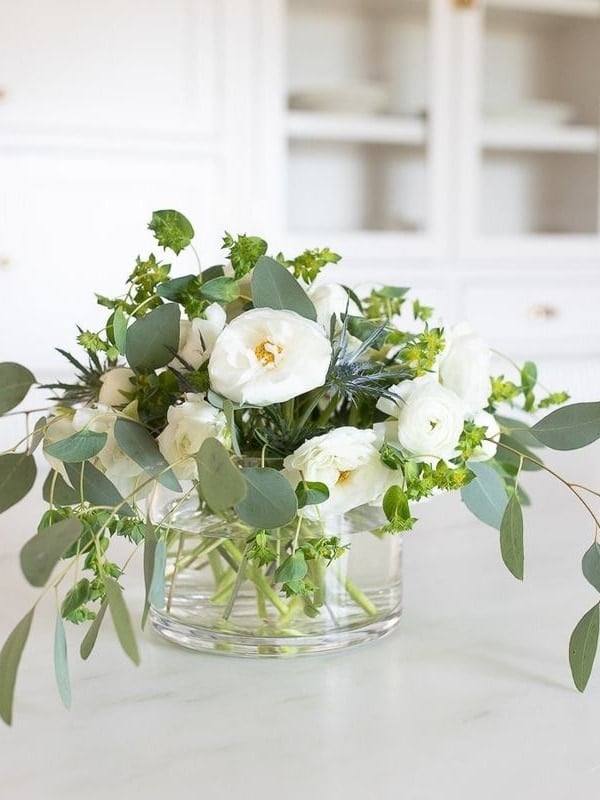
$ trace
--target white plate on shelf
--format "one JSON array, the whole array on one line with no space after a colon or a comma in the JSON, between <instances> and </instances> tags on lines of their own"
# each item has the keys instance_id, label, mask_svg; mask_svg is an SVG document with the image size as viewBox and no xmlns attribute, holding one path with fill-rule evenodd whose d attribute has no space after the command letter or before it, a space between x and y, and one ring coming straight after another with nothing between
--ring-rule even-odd
<instances>
[{"instance_id":1,"label":"white plate on shelf","mask_svg":"<svg viewBox=\"0 0 600 800\"><path fill-rule=\"evenodd\" d=\"M289 96L289 105L290 109L324 112L342 112L360 114L371 114L384 113L389 110L390 93L386 84L377 82L357 82L329 86L309 87L291 92Z\"/></svg>"},{"instance_id":2,"label":"white plate on shelf","mask_svg":"<svg viewBox=\"0 0 600 800\"><path fill-rule=\"evenodd\" d=\"M544 100L530 100L517 105L505 106L489 106L484 109L484 118L488 121L517 124L548 126L555 126L566 125L572 122L575 117L575 109L571 104Z\"/></svg>"}]
</instances>

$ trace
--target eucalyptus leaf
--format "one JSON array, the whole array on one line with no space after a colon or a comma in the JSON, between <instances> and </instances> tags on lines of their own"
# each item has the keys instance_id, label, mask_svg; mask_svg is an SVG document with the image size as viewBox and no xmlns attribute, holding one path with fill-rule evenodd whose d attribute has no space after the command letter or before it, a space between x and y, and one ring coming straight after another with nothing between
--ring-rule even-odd
<instances>
[{"instance_id":1,"label":"eucalyptus leaf","mask_svg":"<svg viewBox=\"0 0 600 800\"><path fill-rule=\"evenodd\" d=\"M36 381L35 377L28 369L17 363L11 362L2 362L0 365L0 415L4 414L19 405L24 399L32 386Z\"/></svg>"},{"instance_id":2,"label":"eucalyptus leaf","mask_svg":"<svg viewBox=\"0 0 600 800\"><path fill-rule=\"evenodd\" d=\"M201 273L203 282L206 283L215 278L224 276L225 272L225 268L224 265L214 265L202 271Z\"/></svg>"},{"instance_id":3,"label":"eucalyptus leaf","mask_svg":"<svg viewBox=\"0 0 600 800\"><path fill-rule=\"evenodd\" d=\"M65 619L71 614L76 611L90 599L91 587L90 581L86 578L81 578L69 591L66 595L61 606L61 614Z\"/></svg>"},{"instance_id":4,"label":"eucalyptus leaf","mask_svg":"<svg viewBox=\"0 0 600 800\"><path fill-rule=\"evenodd\" d=\"M123 311L119 308L117 308L114 313L112 323L114 343L120 354L124 355L125 351L127 331L127 319Z\"/></svg>"},{"instance_id":5,"label":"eucalyptus leaf","mask_svg":"<svg viewBox=\"0 0 600 800\"><path fill-rule=\"evenodd\" d=\"M155 478L168 489L175 492L182 492L181 486L159 448L154 438L147 429L132 420L119 418L115 421L114 434L117 442L125 454L141 467L151 477Z\"/></svg>"},{"instance_id":6,"label":"eucalyptus leaf","mask_svg":"<svg viewBox=\"0 0 600 800\"><path fill-rule=\"evenodd\" d=\"M170 209L166 209L153 212L151 221L148 226L153 232L158 244L165 249L169 248L176 254L178 254L189 245L194 236L194 230L188 219L178 211Z\"/></svg>"},{"instance_id":7,"label":"eucalyptus leaf","mask_svg":"<svg viewBox=\"0 0 600 800\"><path fill-rule=\"evenodd\" d=\"M152 577L149 595L149 603L156 608L160 608L164 607L165 601L165 576L167 557L167 547L164 539L159 539L156 545Z\"/></svg>"},{"instance_id":8,"label":"eucalyptus leaf","mask_svg":"<svg viewBox=\"0 0 600 800\"><path fill-rule=\"evenodd\" d=\"M597 651L600 622L600 602L590 609L580 620L571 634L569 645L569 661L574 682L576 687L580 692L584 691L589 680Z\"/></svg>"},{"instance_id":9,"label":"eucalyptus leaf","mask_svg":"<svg viewBox=\"0 0 600 800\"><path fill-rule=\"evenodd\" d=\"M520 456L512 451L517 450L524 456L522 466L523 471L538 471L542 469L540 457L527 448L517 439L507 434L501 434L497 451L495 458L500 463L514 466L517 470L521 461Z\"/></svg>"},{"instance_id":10,"label":"eucalyptus leaf","mask_svg":"<svg viewBox=\"0 0 600 800\"><path fill-rule=\"evenodd\" d=\"M198 282L198 276L193 274L189 274L178 278L174 278L159 284L156 288L157 294L164 299L176 302L181 302L185 291Z\"/></svg>"},{"instance_id":11,"label":"eucalyptus leaf","mask_svg":"<svg viewBox=\"0 0 600 800\"><path fill-rule=\"evenodd\" d=\"M95 432L87 429L83 429L68 437L48 445L44 449L46 454L65 463L76 463L85 461L94 457L103 449L107 441L108 437L106 433Z\"/></svg>"},{"instance_id":12,"label":"eucalyptus leaf","mask_svg":"<svg viewBox=\"0 0 600 800\"><path fill-rule=\"evenodd\" d=\"M71 706L71 689L68 664L67 645L63 620L58 612L55 627L54 650L54 656L55 678L59 694L64 705L68 710Z\"/></svg>"},{"instance_id":13,"label":"eucalyptus leaf","mask_svg":"<svg viewBox=\"0 0 600 800\"><path fill-rule=\"evenodd\" d=\"M143 553L145 596L144 607L141 624L142 630L145 626L150 605L150 594L154 573L154 568L156 552L156 548L158 540L155 527L148 522L144 527L144 548Z\"/></svg>"},{"instance_id":14,"label":"eucalyptus leaf","mask_svg":"<svg viewBox=\"0 0 600 800\"><path fill-rule=\"evenodd\" d=\"M274 578L276 582L284 583L301 580L305 577L308 571L308 566L306 562L304 554L302 550L297 550L296 552L285 559L275 573Z\"/></svg>"},{"instance_id":15,"label":"eucalyptus leaf","mask_svg":"<svg viewBox=\"0 0 600 800\"><path fill-rule=\"evenodd\" d=\"M180 326L180 310L178 305L174 303L167 303L154 309L144 316L136 320L127 330L125 352L127 360L131 368L137 371L153 370L166 366L173 358L179 348Z\"/></svg>"},{"instance_id":16,"label":"eucalyptus leaf","mask_svg":"<svg viewBox=\"0 0 600 800\"><path fill-rule=\"evenodd\" d=\"M50 577L56 565L67 550L77 542L83 531L82 523L76 518L69 518L42 529L26 542L21 550L20 557L21 567L24 575L30 584L37 587L43 587Z\"/></svg>"},{"instance_id":17,"label":"eucalyptus leaf","mask_svg":"<svg viewBox=\"0 0 600 800\"><path fill-rule=\"evenodd\" d=\"M0 456L0 513L4 512L25 497L34 485L37 472L35 461L33 456L26 453L8 453Z\"/></svg>"},{"instance_id":18,"label":"eucalyptus leaf","mask_svg":"<svg viewBox=\"0 0 600 800\"><path fill-rule=\"evenodd\" d=\"M199 488L201 495L213 512L223 511L236 505L246 497L247 487L242 472L233 464L225 447L216 438L210 438L205 440L196 456L198 471Z\"/></svg>"},{"instance_id":19,"label":"eucalyptus leaf","mask_svg":"<svg viewBox=\"0 0 600 800\"><path fill-rule=\"evenodd\" d=\"M290 523L296 515L298 506L296 496L288 480L277 470L270 468L246 468L242 470L246 480L248 489L246 497L234 507L240 518L250 526L260 529L272 529L282 527Z\"/></svg>"},{"instance_id":20,"label":"eucalyptus leaf","mask_svg":"<svg viewBox=\"0 0 600 800\"><path fill-rule=\"evenodd\" d=\"M81 502L79 491L71 487L63 478L61 474L53 470L51 470L45 480L42 489L43 500L47 503L59 506L66 506L79 504Z\"/></svg>"},{"instance_id":21,"label":"eucalyptus leaf","mask_svg":"<svg viewBox=\"0 0 600 800\"><path fill-rule=\"evenodd\" d=\"M23 651L28 639L35 610L35 606L25 616L12 631L0 652L0 716L6 724L11 725L13 708L14 695L17 673Z\"/></svg>"},{"instance_id":22,"label":"eucalyptus leaf","mask_svg":"<svg viewBox=\"0 0 600 800\"><path fill-rule=\"evenodd\" d=\"M323 483L319 482L301 481L296 487L295 492L299 509L309 505L317 505L323 503L329 498L330 494L328 487Z\"/></svg>"},{"instance_id":23,"label":"eucalyptus leaf","mask_svg":"<svg viewBox=\"0 0 600 800\"><path fill-rule=\"evenodd\" d=\"M500 415L495 415L496 420L500 426L503 434L508 436L513 440L518 442L520 447L533 448L543 448L543 444L536 439L531 433L530 427L522 421Z\"/></svg>"},{"instance_id":24,"label":"eucalyptus leaf","mask_svg":"<svg viewBox=\"0 0 600 800\"><path fill-rule=\"evenodd\" d=\"M251 286L253 304L256 308L265 307L276 309L293 311L306 318L316 321L317 317L315 308L311 300L298 282L282 264L266 256L260 256L252 273Z\"/></svg>"},{"instance_id":25,"label":"eucalyptus leaf","mask_svg":"<svg viewBox=\"0 0 600 800\"><path fill-rule=\"evenodd\" d=\"M46 417L40 417L35 424L29 443L27 451L29 455L33 454L43 439L47 421Z\"/></svg>"},{"instance_id":26,"label":"eucalyptus leaf","mask_svg":"<svg viewBox=\"0 0 600 800\"><path fill-rule=\"evenodd\" d=\"M240 296L240 290L238 281L233 278L223 276L221 277L216 277L202 284L201 289L202 296L207 300L215 302L226 303L232 302Z\"/></svg>"},{"instance_id":27,"label":"eucalyptus leaf","mask_svg":"<svg viewBox=\"0 0 600 800\"><path fill-rule=\"evenodd\" d=\"M595 541L584 555L582 561L582 568L583 574L586 579L596 590L600 592L600 545Z\"/></svg>"},{"instance_id":28,"label":"eucalyptus leaf","mask_svg":"<svg viewBox=\"0 0 600 800\"><path fill-rule=\"evenodd\" d=\"M95 505L115 508L123 504L118 513L119 516L135 516L129 504L125 503L123 498L114 485L109 479L89 462L84 462L80 464L65 464L65 469L72 485L82 492L83 500Z\"/></svg>"},{"instance_id":29,"label":"eucalyptus leaf","mask_svg":"<svg viewBox=\"0 0 600 800\"><path fill-rule=\"evenodd\" d=\"M89 657L95 645L101 625L105 615L108 604L108 600L104 599L96 615L82 641L80 648L80 654L82 659L85 660Z\"/></svg>"},{"instance_id":30,"label":"eucalyptus leaf","mask_svg":"<svg viewBox=\"0 0 600 800\"><path fill-rule=\"evenodd\" d=\"M120 643L127 656L138 666L140 662L140 658L136 640L130 616L124 600L122 590L117 581L112 578L108 577L105 580L106 596L117 635Z\"/></svg>"},{"instance_id":31,"label":"eucalyptus leaf","mask_svg":"<svg viewBox=\"0 0 600 800\"><path fill-rule=\"evenodd\" d=\"M468 466L477 477L461 490L461 497L468 509L481 521L499 530L501 525L503 515L508 502L508 497L504 482L498 473L490 466L485 463L469 462Z\"/></svg>"},{"instance_id":32,"label":"eucalyptus leaf","mask_svg":"<svg viewBox=\"0 0 600 800\"><path fill-rule=\"evenodd\" d=\"M231 400L225 399L223 403L223 409L231 437L233 451L239 458L241 455L241 451L239 446L237 429L234 412L235 411L234 406Z\"/></svg>"},{"instance_id":33,"label":"eucalyptus leaf","mask_svg":"<svg viewBox=\"0 0 600 800\"><path fill-rule=\"evenodd\" d=\"M600 438L600 402L589 402L567 405L552 412L531 428L531 433L543 444L555 450L574 450L584 447Z\"/></svg>"},{"instance_id":34,"label":"eucalyptus leaf","mask_svg":"<svg viewBox=\"0 0 600 800\"><path fill-rule=\"evenodd\" d=\"M393 485L387 489L384 496L382 506L385 515L388 520L393 523L398 519L407 519L410 515L409 504L406 494L399 485Z\"/></svg>"},{"instance_id":35,"label":"eucalyptus leaf","mask_svg":"<svg viewBox=\"0 0 600 800\"><path fill-rule=\"evenodd\" d=\"M501 521L500 532L500 544L503 561L515 578L523 580L524 572L523 516L520 504L516 495L512 495L506 507Z\"/></svg>"}]
</instances>

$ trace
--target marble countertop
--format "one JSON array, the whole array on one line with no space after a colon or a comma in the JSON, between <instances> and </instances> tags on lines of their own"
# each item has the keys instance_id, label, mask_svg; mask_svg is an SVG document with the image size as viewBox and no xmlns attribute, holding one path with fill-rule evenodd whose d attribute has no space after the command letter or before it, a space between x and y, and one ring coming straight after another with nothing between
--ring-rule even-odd
<instances>
[{"instance_id":1,"label":"marble countertop","mask_svg":"<svg viewBox=\"0 0 600 800\"><path fill-rule=\"evenodd\" d=\"M22 800L70 798L238 798L400 798L404 800L537 798L560 800L590 793L600 785L600 661L584 696L572 687L567 655L569 632L598 596L581 576L580 559L593 537L593 526L569 492L546 475L526 476L535 507L526 512L526 580L522 585L509 575L501 562L496 533L473 519L456 498L440 498L418 509L419 525L405 540L405 612L399 628L386 638L339 654L283 660L240 659L189 652L158 640L148 629L141 637L142 665L138 670L121 654L111 624L105 625L90 661L80 662L73 638L71 665L74 705L69 713L62 708L54 685L52 655L53 601L41 605L21 664L13 728L0 727L1 795ZM37 595L19 575L16 553L34 530L41 506L31 499L0 517L0 635L3 640ZM600 488L600 448L553 459L568 477ZM129 596L134 611L142 605L137 579Z\"/></svg>"}]
</instances>

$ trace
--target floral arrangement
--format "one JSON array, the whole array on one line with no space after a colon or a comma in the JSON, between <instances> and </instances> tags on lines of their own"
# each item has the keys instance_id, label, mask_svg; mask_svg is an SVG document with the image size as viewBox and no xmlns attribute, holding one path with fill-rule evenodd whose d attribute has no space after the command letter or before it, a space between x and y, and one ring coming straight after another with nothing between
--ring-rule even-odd
<instances>
[{"instance_id":1,"label":"floral arrangement","mask_svg":"<svg viewBox=\"0 0 600 800\"><path fill-rule=\"evenodd\" d=\"M87 628L80 644L83 659L91 654L108 608L124 652L138 664L136 636L120 582L134 551L143 548L145 600L142 626L151 608L165 606L165 566L170 563L171 592L183 566L212 569L221 624L226 631L244 580L252 583L261 619L267 624L273 612L290 630L318 617L327 605L325 573L348 553L348 544L323 521L364 508L375 507L381 519L371 533L376 539L395 538L414 528L417 503L440 492L460 491L468 508L484 522L498 528L501 557L515 578L523 579L523 505L529 501L520 483L524 469L546 469L536 448L575 449L600 439L600 402L568 405L566 393L539 393L535 364L513 365L515 378L490 377L491 351L466 325L446 330L431 323L433 310L407 298L408 289L380 285L361 292L316 280L323 266L340 261L329 249L306 251L294 259L267 256L267 243L257 236L223 237L228 263L179 277L153 255L137 260L122 298L97 297L109 315L101 331L80 330L77 341L86 353L84 360L60 350L76 370L74 382L41 386L54 392L51 404L19 443L0 456L0 512L22 500L33 487L37 469L33 453L40 444L51 468L42 488L48 507L34 536L21 549L21 567L31 585L64 592L57 606L55 660L58 689L67 707L70 702L65 621ZM36 607L11 632L0 654L0 715L10 725L17 671ZM582 692L590 675L598 641L599 603L578 622L570 641L569 658L575 686ZM160 246L176 255L193 244L194 228L180 212L168 210L154 212L149 226ZM31 413L15 411L37 381L31 372L17 363L0 363L0 414ZM177 528L177 512L191 506L203 526L227 524L236 535L196 538L190 551ZM595 539L583 559L583 575L600 592L600 548ZM345 578L342 588L365 615L378 612L368 594ZM586 489L557 476L588 508L596 534L600 524L583 496ZM112 559L115 540L131 541L132 553L119 564ZM531 427L505 410L512 407L536 417ZM156 497L162 492L172 499L158 515ZM562 406L540 420L539 410Z\"/></svg>"}]
</instances>

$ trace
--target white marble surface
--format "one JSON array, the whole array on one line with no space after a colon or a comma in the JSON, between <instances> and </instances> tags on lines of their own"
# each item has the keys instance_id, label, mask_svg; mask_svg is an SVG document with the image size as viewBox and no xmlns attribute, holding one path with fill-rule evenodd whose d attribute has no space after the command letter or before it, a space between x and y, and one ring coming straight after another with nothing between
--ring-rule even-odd
<instances>
[{"instance_id":1,"label":"white marble surface","mask_svg":"<svg viewBox=\"0 0 600 800\"><path fill-rule=\"evenodd\" d=\"M76 658L76 639L72 647L73 709L63 711L54 688L51 645L52 601L41 607L21 666L13 729L0 728L1 796L26 800L65 798L238 798L400 798L404 800L538 798L557 800L592 794L600 784L600 662L584 696L572 689L567 657L568 638L573 625L597 598L580 574L580 558L593 537L593 528L568 492L548 478L536 475L528 482L537 508L526 513L526 583L518 584L501 564L495 531L480 525L453 499L445 498L419 510L421 525L406 538L404 619L397 631L385 639L342 654L285 660L247 660L191 653L161 642L148 631L141 638L142 666L137 670L121 654L110 623L105 626L94 654L86 664ZM0 517L0 634L3 639L36 595L19 576L15 554L33 530L40 507L30 501ZM600 448L594 446L586 455L570 454L562 460L565 474L600 488ZM139 608L141 594L133 589L134 607Z\"/></svg>"}]
</instances>

